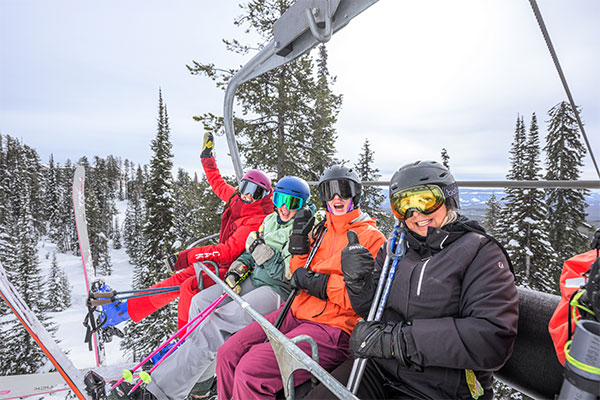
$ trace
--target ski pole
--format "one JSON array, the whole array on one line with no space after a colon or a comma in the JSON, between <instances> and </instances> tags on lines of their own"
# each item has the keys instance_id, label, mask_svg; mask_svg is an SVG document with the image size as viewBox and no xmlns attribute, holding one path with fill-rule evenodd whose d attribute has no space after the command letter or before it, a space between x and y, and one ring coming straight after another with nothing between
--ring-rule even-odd
<instances>
[{"instance_id":1,"label":"ski pole","mask_svg":"<svg viewBox=\"0 0 600 400\"><path fill-rule=\"evenodd\" d=\"M286 315L289 310L294 299L300 290L296 289L291 292L286 301L282 310L278 316L274 324L273 324L277 330L280 328ZM316 253L322 241L324 236L327 229L325 226L315 241L305 264L303 268L309 268Z\"/></svg>"},{"instance_id":2,"label":"ski pole","mask_svg":"<svg viewBox=\"0 0 600 400\"><path fill-rule=\"evenodd\" d=\"M125 296L113 296L109 297L105 296L97 296L98 298L90 298L90 305L95 307L104 305L112 303L116 301L122 301L137 298L155 295L169 293L179 290L178 286L170 288L160 288L164 290L155 290L149 293L142 292ZM104 294L101 291L100 294Z\"/></svg>"},{"instance_id":3,"label":"ski pole","mask_svg":"<svg viewBox=\"0 0 600 400\"><path fill-rule=\"evenodd\" d=\"M139 375L139 380L134 387L127 393L130 394L143 383L149 383L151 379L151 373L184 341L218 306L227 296L227 292L225 292L190 322L185 325L190 325L201 316L203 317L192 326L181 338L176 345L169 349L167 353L147 372L141 371ZM238 285L248 277L251 271L247 270L238 280L236 283ZM153 354L152 354L146 359L149 359Z\"/></svg>"},{"instance_id":4,"label":"ski pole","mask_svg":"<svg viewBox=\"0 0 600 400\"><path fill-rule=\"evenodd\" d=\"M188 327L202 317L205 313L211 309L211 307L221 298L218 298L205 309L190 321L187 323L174 334L164 342L156 349L149 355L145 358L131 370L124 370L124 377L117 381L111 388L112 391L115 388L125 380L130 379L131 375L152 357L155 355L167 345L180 334L185 331Z\"/></svg>"},{"instance_id":5,"label":"ski pole","mask_svg":"<svg viewBox=\"0 0 600 400\"><path fill-rule=\"evenodd\" d=\"M398 262L405 254L405 248L404 243L406 234L402 231L396 245L396 241L401 225L397 219L391 243L391 248L394 252L393 256L387 254L374 298L366 321L379 321L382 316L396 270ZM354 361L350 376L348 380L347 387L353 394L357 393L366 365L367 359L356 359ZM389 266L390 261L393 257L393 262L391 268Z\"/></svg>"},{"instance_id":6,"label":"ski pole","mask_svg":"<svg viewBox=\"0 0 600 400\"><path fill-rule=\"evenodd\" d=\"M148 372L142 371L139 374L139 380L132 388L128 393L129 396L132 393L143 383L149 383L151 379L151 375L154 371L178 346L181 343L197 328L224 299L228 296L227 293L223 293L220 297L207 308L208 309L204 314L200 320L196 322L194 326L185 333L178 342L176 346L174 346L168 350L168 351Z\"/></svg>"},{"instance_id":7,"label":"ski pole","mask_svg":"<svg viewBox=\"0 0 600 400\"><path fill-rule=\"evenodd\" d=\"M107 292L92 292L92 296L97 299L108 297L112 297L125 294L137 294L144 293L153 294L153 292L168 291L174 291L179 290L179 286L169 286L167 287L161 287L142 289L137 290L119 291L114 290Z\"/></svg>"}]
</instances>

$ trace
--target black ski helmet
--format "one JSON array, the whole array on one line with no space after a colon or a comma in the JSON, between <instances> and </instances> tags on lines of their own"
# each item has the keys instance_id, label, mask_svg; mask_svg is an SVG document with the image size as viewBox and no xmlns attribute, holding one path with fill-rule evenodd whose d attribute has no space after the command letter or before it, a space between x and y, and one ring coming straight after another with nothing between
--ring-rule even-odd
<instances>
[{"instance_id":1,"label":"black ski helmet","mask_svg":"<svg viewBox=\"0 0 600 400\"><path fill-rule=\"evenodd\" d=\"M354 207L359 207L362 190L362 183L356 172L352 169L344 166L334 165L324 171L318 182L319 193L320 193L323 203L323 207L327 208L326 202L323 198L322 184L327 181L336 180L346 180L350 182L353 189L352 203Z\"/></svg>"},{"instance_id":2,"label":"black ski helmet","mask_svg":"<svg viewBox=\"0 0 600 400\"><path fill-rule=\"evenodd\" d=\"M396 193L402 190L419 185L432 184L439 186L442 190L444 194L446 204L449 209L458 210L460 207L458 186L453 176L447 168L440 163L435 161L416 161L416 162L404 165L395 172L390 182L389 193L390 199Z\"/></svg>"}]
</instances>

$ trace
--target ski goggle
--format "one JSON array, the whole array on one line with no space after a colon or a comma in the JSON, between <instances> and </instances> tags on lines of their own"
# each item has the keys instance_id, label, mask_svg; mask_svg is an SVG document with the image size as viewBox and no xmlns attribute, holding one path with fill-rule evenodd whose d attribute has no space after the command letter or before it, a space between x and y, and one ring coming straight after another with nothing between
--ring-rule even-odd
<instances>
[{"instance_id":1,"label":"ski goggle","mask_svg":"<svg viewBox=\"0 0 600 400\"><path fill-rule=\"evenodd\" d=\"M440 187L436 185L419 185L394 193L391 197L391 207L394 214L400 221L410 217L414 211L427 215L437 211L445 202L445 198L444 193Z\"/></svg>"},{"instance_id":2,"label":"ski goggle","mask_svg":"<svg viewBox=\"0 0 600 400\"><path fill-rule=\"evenodd\" d=\"M283 193L275 191L273 195L273 202L276 208L280 208L284 205L286 206L287 210L292 211L298 210L304 205L304 201L302 198L288 194Z\"/></svg>"},{"instance_id":3,"label":"ski goggle","mask_svg":"<svg viewBox=\"0 0 600 400\"><path fill-rule=\"evenodd\" d=\"M255 183L247 180L242 180L240 186L239 190L240 194L245 195L250 194L254 200L259 200L263 198L270 193L269 191Z\"/></svg>"},{"instance_id":4,"label":"ski goggle","mask_svg":"<svg viewBox=\"0 0 600 400\"><path fill-rule=\"evenodd\" d=\"M359 184L353 181L346 179L341 179L337 180L329 180L324 182L319 185L319 190L321 197L325 202L329 202L334 198L336 194L343 199L347 199L351 198L360 193L361 188Z\"/></svg>"}]
</instances>

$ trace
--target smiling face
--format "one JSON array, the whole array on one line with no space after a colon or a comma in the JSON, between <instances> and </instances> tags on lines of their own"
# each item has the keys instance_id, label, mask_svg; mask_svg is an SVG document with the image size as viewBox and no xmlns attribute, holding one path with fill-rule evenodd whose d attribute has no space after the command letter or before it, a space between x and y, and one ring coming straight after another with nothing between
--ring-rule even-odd
<instances>
[{"instance_id":1,"label":"smiling face","mask_svg":"<svg viewBox=\"0 0 600 400\"><path fill-rule=\"evenodd\" d=\"M407 228L416 233L424 237L427 236L427 227L437 228L441 227L447 215L447 209L445 205L442 205L439 209L429 215L425 215L418 212L414 211L410 217L405 220Z\"/></svg>"},{"instance_id":2,"label":"smiling face","mask_svg":"<svg viewBox=\"0 0 600 400\"><path fill-rule=\"evenodd\" d=\"M297 211L298 210L290 211L288 210L286 205L285 204L278 208L277 207L277 211L280 218L283 222L287 222L291 220L296 215Z\"/></svg>"},{"instance_id":3,"label":"smiling face","mask_svg":"<svg viewBox=\"0 0 600 400\"><path fill-rule=\"evenodd\" d=\"M249 204L254 202L255 201L251 194L240 194L240 198L246 203Z\"/></svg>"},{"instance_id":4,"label":"smiling face","mask_svg":"<svg viewBox=\"0 0 600 400\"><path fill-rule=\"evenodd\" d=\"M340 196L336 194L332 200L327 203L329 211L334 215L344 215L348 211L350 204L352 200L351 198L345 199L340 198Z\"/></svg>"}]
</instances>

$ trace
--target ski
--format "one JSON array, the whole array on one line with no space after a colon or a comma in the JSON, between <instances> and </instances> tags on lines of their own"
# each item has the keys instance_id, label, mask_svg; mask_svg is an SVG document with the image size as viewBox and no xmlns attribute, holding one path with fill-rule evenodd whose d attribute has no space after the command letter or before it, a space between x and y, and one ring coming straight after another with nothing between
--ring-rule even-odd
<instances>
[{"instance_id":1,"label":"ski","mask_svg":"<svg viewBox=\"0 0 600 400\"><path fill-rule=\"evenodd\" d=\"M52 363L60 375L79 399L88 399L89 397L85 394L84 387L84 375L74 366L47 331L39 320L23 300L13 285L9 281L7 272L0 263L0 294L8 306ZM5 391L9 389L1 389Z\"/></svg>"},{"instance_id":2,"label":"ski","mask_svg":"<svg viewBox=\"0 0 600 400\"><path fill-rule=\"evenodd\" d=\"M87 227L87 223L85 209L85 194L84 190L85 180L85 170L84 166L78 166L75 171L73 182L73 199L75 218L81 256L83 264L85 284L86 284L86 291L90 293L90 282L88 278L90 271L95 277L95 269L92 260ZM93 331L91 333L96 362L96 366L101 366L104 362L104 347L98 336L97 332ZM89 323L94 327L94 317L92 313ZM90 339L88 336L86 339Z\"/></svg>"},{"instance_id":3,"label":"ski","mask_svg":"<svg viewBox=\"0 0 600 400\"><path fill-rule=\"evenodd\" d=\"M0 376L0 400L9 400L34 396L41 396L47 394L72 390L62 377L59 372L49 372L46 373ZM114 382L121 378L124 370L129 370L132 368L131 364L124 364L112 366L98 367L91 369L78 370L83 377L89 371L93 371L105 378L105 382L109 384Z\"/></svg>"}]
</instances>

